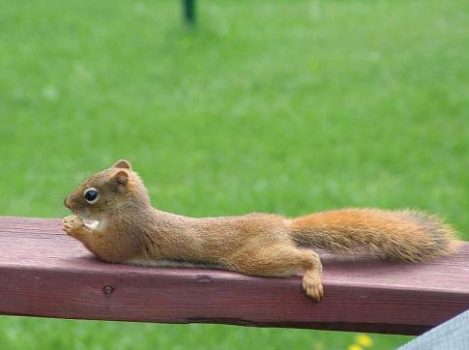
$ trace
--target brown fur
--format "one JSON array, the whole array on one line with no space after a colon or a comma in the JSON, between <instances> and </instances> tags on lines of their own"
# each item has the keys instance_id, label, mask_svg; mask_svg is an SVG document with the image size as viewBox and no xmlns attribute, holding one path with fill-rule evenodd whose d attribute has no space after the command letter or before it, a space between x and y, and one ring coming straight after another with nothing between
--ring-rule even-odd
<instances>
[{"instance_id":1,"label":"brown fur","mask_svg":"<svg viewBox=\"0 0 469 350\"><path fill-rule=\"evenodd\" d=\"M119 161L112 167L96 174L87 179L65 199L65 204L75 215L64 218L64 230L73 237L79 240L96 256L106 262L125 263L144 265L174 265L201 264L258 276L286 276L304 270L303 287L306 293L315 300L320 300L324 294L321 282L322 268L319 256L310 248L319 247L341 252L352 253L363 248L392 260L414 261L429 259L450 253L454 238L452 229L436 218L414 211L386 211L375 209L345 209L319 213L293 219L287 219L278 215L257 213L234 217L202 218L191 218L163 212L152 207L144 184L127 161ZM91 187L97 188L99 195L98 200L92 205L85 200L84 191ZM97 228L85 223L89 220L98 220Z\"/></svg>"}]
</instances>

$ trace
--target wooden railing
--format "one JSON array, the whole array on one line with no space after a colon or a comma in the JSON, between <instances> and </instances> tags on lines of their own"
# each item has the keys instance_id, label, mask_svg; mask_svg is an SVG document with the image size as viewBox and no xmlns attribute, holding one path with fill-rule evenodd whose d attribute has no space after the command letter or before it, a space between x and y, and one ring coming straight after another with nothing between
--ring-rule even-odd
<instances>
[{"instance_id":1,"label":"wooden railing","mask_svg":"<svg viewBox=\"0 0 469 350\"><path fill-rule=\"evenodd\" d=\"M406 334L419 334L447 320L469 308L469 244L463 244L457 254L431 262L410 264L402 263L387 263L367 258L346 258L327 255L323 257L325 298L321 303L315 303L303 294L300 277L284 278L258 278L224 271L197 269L146 268L103 263L91 256L79 242L67 236L61 229L61 220L2 217L0 223L0 314L86 319L138 321L173 323L218 323L270 327L290 327Z\"/></svg>"}]
</instances>

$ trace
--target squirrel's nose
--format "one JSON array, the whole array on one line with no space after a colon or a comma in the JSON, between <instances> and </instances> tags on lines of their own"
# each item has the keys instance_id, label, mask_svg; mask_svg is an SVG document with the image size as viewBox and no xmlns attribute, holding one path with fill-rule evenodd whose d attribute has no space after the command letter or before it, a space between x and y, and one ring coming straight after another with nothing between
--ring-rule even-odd
<instances>
[{"instance_id":1,"label":"squirrel's nose","mask_svg":"<svg viewBox=\"0 0 469 350\"><path fill-rule=\"evenodd\" d=\"M64 202L64 206L68 208L69 210L70 208L70 204L68 202L68 197L65 197Z\"/></svg>"}]
</instances>

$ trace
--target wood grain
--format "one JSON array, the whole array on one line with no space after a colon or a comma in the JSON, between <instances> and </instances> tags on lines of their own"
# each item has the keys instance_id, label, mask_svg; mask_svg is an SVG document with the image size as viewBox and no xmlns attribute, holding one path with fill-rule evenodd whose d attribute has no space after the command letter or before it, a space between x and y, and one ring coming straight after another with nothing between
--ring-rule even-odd
<instances>
[{"instance_id":1,"label":"wood grain","mask_svg":"<svg viewBox=\"0 0 469 350\"><path fill-rule=\"evenodd\" d=\"M284 278L265 278L251 277L225 271L193 269L148 268L102 263L91 256L80 243L61 232L61 220L6 217L0 217L0 314L23 315L65 318L135 321L174 323L217 323L272 327L291 327L407 334L419 334L469 308L469 243L464 244L456 255L431 262L410 264L381 262L367 257L347 258L329 255L323 255L325 300L318 305L303 294L300 277Z\"/></svg>"}]
</instances>

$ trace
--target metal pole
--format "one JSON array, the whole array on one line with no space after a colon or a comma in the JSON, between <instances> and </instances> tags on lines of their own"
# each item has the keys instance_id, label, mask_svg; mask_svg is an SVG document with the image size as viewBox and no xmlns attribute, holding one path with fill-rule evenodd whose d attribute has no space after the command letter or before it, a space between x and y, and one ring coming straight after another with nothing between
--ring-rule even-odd
<instances>
[{"instance_id":1,"label":"metal pole","mask_svg":"<svg viewBox=\"0 0 469 350\"><path fill-rule=\"evenodd\" d=\"M191 25L195 23L196 16L195 9L195 0L182 0L183 12L183 16L186 23L191 24Z\"/></svg>"}]
</instances>

